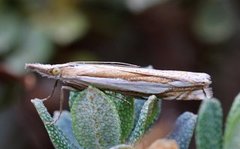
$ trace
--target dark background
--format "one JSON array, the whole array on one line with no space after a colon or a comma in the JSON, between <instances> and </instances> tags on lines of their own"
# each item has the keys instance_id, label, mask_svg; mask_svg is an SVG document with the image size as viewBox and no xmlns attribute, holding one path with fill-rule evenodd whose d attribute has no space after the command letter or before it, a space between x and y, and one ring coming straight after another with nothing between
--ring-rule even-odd
<instances>
[{"instance_id":1,"label":"dark background","mask_svg":"<svg viewBox=\"0 0 240 149\"><path fill-rule=\"evenodd\" d=\"M16 149L27 148L53 148L45 130L30 100L35 97L42 98L50 94L54 81L39 76L28 72L24 68L24 64L32 62L49 63L62 63L71 61L82 60L116 61L127 62L143 66L151 65L157 69L166 69L205 72L212 76L214 97L218 98L221 102L226 116L233 100L240 90L240 49L239 1L235 0L192 0L116 0L112 1L102 0L0 0L0 120L0 148ZM164 101L162 107L162 114L152 132L147 135L139 146L144 148L153 141L167 134L173 125L178 115L186 111L197 113L200 101ZM51 113L59 108L59 84L58 92L51 101L47 101L46 105ZM194 140L191 147L194 148Z\"/></svg>"}]
</instances>

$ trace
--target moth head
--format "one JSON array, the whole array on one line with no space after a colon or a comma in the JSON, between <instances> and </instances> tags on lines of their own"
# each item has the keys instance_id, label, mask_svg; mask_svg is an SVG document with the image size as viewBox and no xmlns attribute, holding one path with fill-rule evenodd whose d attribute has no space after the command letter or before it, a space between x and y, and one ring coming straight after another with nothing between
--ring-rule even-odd
<instances>
[{"instance_id":1,"label":"moth head","mask_svg":"<svg viewBox=\"0 0 240 149\"><path fill-rule=\"evenodd\" d=\"M39 64L35 63L37 64L26 64L25 67L27 69L38 73L43 76L49 77L50 78L54 78L56 79L60 77L61 73L61 71L60 66L45 64Z\"/></svg>"}]
</instances>

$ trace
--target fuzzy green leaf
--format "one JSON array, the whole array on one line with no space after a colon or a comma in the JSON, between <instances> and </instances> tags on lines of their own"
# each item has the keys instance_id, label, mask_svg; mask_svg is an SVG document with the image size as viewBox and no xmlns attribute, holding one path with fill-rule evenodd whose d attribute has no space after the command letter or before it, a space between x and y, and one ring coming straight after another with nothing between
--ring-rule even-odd
<instances>
[{"instance_id":1,"label":"fuzzy green leaf","mask_svg":"<svg viewBox=\"0 0 240 149\"><path fill-rule=\"evenodd\" d=\"M229 113L227 117L226 127L224 137L224 143L223 148L226 149L238 149L240 148L240 144L239 140L240 136L240 94L238 94L238 95L235 99L233 103Z\"/></svg>"},{"instance_id":2,"label":"fuzzy green leaf","mask_svg":"<svg viewBox=\"0 0 240 149\"><path fill-rule=\"evenodd\" d=\"M184 113L180 115L176 121L176 123L174 128L170 134L169 134L167 138L176 140L177 144L179 145L180 149L188 149L190 143L194 130L196 122L197 116L194 114L190 112L184 112Z\"/></svg>"},{"instance_id":3,"label":"fuzzy green leaf","mask_svg":"<svg viewBox=\"0 0 240 149\"><path fill-rule=\"evenodd\" d=\"M107 95L106 95L101 91L97 89L90 86L86 90L82 91L81 98L77 98L72 101L74 101L71 110L73 126L73 130L76 138L81 146L85 148L98 149L102 149L109 148L120 143L120 138L121 130L120 119L116 108L114 104Z\"/></svg>"},{"instance_id":4,"label":"fuzzy green leaf","mask_svg":"<svg viewBox=\"0 0 240 149\"><path fill-rule=\"evenodd\" d=\"M134 129L138 121L140 114L142 108L145 102L145 100L141 99L135 99L134 102L134 109L135 113L134 116L135 114L134 119Z\"/></svg>"},{"instance_id":5,"label":"fuzzy green leaf","mask_svg":"<svg viewBox=\"0 0 240 149\"><path fill-rule=\"evenodd\" d=\"M146 102L144 104L141 110L139 118L137 123L134 129L129 138L129 143L131 144L135 144L143 135L150 127L155 121L158 117L160 113L160 103L158 98L157 100L157 97L153 95L154 96L150 96Z\"/></svg>"},{"instance_id":6,"label":"fuzzy green leaf","mask_svg":"<svg viewBox=\"0 0 240 149\"><path fill-rule=\"evenodd\" d=\"M117 108L121 123L121 143L124 143L126 139L127 139L131 132L133 128L134 124L134 98L129 96L125 96L119 93L112 92L108 91L107 93L112 101L115 103L116 108Z\"/></svg>"},{"instance_id":7,"label":"fuzzy green leaf","mask_svg":"<svg viewBox=\"0 0 240 149\"><path fill-rule=\"evenodd\" d=\"M198 149L221 149L222 147L222 141L223 115L221 106L220 102L216 99L210 99L212 100L207 100L203 101L200 107L198 114L198 120L196 128L196 145Z\"/></svg>"},{"instance_id":8,"label":"fuzzy green leaf","mask_svg":"<svg viewBox=\"0 0 240 149\"><path fill-rule=\"evenodd\" d=\"M59 127L54 124L50 124L53 120L43 103L43 101L39 99L34 99L30 101L34 104L34 105L39 115L43 122L51 140L53 144L56 149L78 149L78 147L73 144L65 135L59 128Z\"/></svg>"},{"instance_id":9,"label":"fuzzy green leaf","mask_svg":"<svg viewBox=\"0 0 240 149\"><path fill-rule=\"evenodd\" d=\"M76 99L82 99L84 95L83 96L84 92L74 91L70 91L69 94L69 99L68 103L71 111L71 109L73 104Z\"/></svg>"}]
</instances>

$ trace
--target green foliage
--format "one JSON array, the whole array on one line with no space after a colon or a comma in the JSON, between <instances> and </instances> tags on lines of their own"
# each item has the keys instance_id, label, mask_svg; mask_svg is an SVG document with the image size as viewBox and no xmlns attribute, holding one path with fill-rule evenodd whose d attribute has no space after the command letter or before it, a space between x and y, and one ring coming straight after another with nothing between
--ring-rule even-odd
<instances>
[{"instance_id":1,"label":"green foliage","mask_svg":"<svg viewBox=\"0 0 240 149\"><path fill-rule=\"evenodd\" d=\"M135 127L139 118L141 111L142 108L145 102L145 100L141 99L135 99L134 104L134 109L135 113L134 116L135 114L134 119L134 127Z\"/></svg>"},{"instance_id":2,"label":"green foliage","mask_svg":"<svg viewBox=\"0 0 240 149\"><path fill-rule=\"evenodd\" d=\"M51 124L51 123L53 120L49 113L48 112L46 108L43 104L43 101L39 99L34 99L30 101L34 104L34 105L37 110L38 113L40 117L44 123L46 129L53 144L56 149L79 149L79 147L75 146L73 142L66 137L62 130L58 129L60 128L54 124Z\"/></svg>"},{"instance_id":3,"label":"green foliage","mask_svg":"<svg viewBox=\"0 0 240 149\"><path fill-rule=\"evenodd\" d=\"M124 96L121 94L113 92L107 92L107 93L112 101L113 101L117 109L121 123L121 143L124 143L130 134L134 126L134 98L129 96Z\"/></svg>"},{"instance_id":4,"label":"green foliage","mask_svg":"<svg viewBox=\"0 0 240 149\"><path fill-rule=\"evenodd\" d=\"M134 101L132 97L124 96L118 93L115 93L108 91L103 92L93 87L89 87L81 92L71 90L69 98L69 104L71 113L64 111L56 124L50 125L52 119L43 104L41 100L32 100L43 121L51 139L55 147L70 148L81 148L80 145L84 148L111 148L134 148L130 145L123 144L118 146L118 144L129 142L133 145L137 141L140 139L158 117L160 112L160 107L159 100L155 96L151 96L144 104L143 106L139 106L140 111L139 118L137 121L136 127L134 128L135 111L136 103L139 105L139 102ZM42 118L43 114L48 115L48 119ZM61 139L56 141L59 134ZM57 118L58 113L53 116ZM41 112L43 108L46 111ZM127 138L132 134L130 139ZM68 145L72 143L72 147Z\"/></svg>"},{"instance_id":5,"label":"green foliage","mask_svg":"<svg viewBox=\"0 0 240 149\"><path fill-rule=\"evenodd\" d=\"M109 148L120 143L120 136L121 132L120 119L116 108L111 100L104 93L97 89L92 87L87 88L89 89L83 91L82 97L75 99L71 109L72 118L74 134L80 145L84 146L86 148L98 149L105 148Z\"/></svg>"},{"instance_id":6,"label":"green foliage","mask_svg":"<svg viewBox=\"0 0 240 149\"><path fill-rule=\"evenodd\" d=\"M56 149L61 149L59 148L76 149L86 148L93 149L103 149L107 148L116 149L132 149L135 145L149 129L159 116L161 104L159 100L154 96L150 96L147 101L139 100L135 100L131 97L125 96L121 94L108 91L101 91L91 86L81 92L77 91L70 91L69 104L71 113L66 111L62 113L59 120L54 124L50 124L53 120L44 105L42 100L37 99L31 100L37 110L38 113L43 122L51 140ZM220 102L216 99L207 99L203 101L200 107L198 116L190 112L186 112L179 116L173 129L166 137L166 139L175 140L180 149L188 149L197 120L196 133L196 139L197 149L223 149L234 149L240 148L239 137L240 139L240 93L236 98L234 102L227 118L226 128L224 136L224 144L222 141L223 114ZM58 118L59 112L54 114L54 118Z\"/></svg>"},{"instance_id":7,"label":"green foliage","mask_svg":"<svg viewBox=\"0 0 240 149\"><path fill-rule=\"evenodd\" d=\"M223 125L222 127L223 119L223 115L221 106L220 102L216 99L209 99L211 100L207 100L203 101L199 110L198 117L198 123L196 129L196 144L198 149L221 149L222 147L222 131Z\"/></svg>"},{"instance_id":8,"label":"green foliage","mask_svg":"<svg viewBox=\"0 0 240 149\"><path fill-rule=\"evenodd\" d=\"M159 99L157 99L157 97L153 95L154 96L150 96L146 102L144 104L141 110L140 115L134 130L133 131L129 139L129 143L132 144L136 143L143 135L158 117L160 113L160 108Z\"/></svg>"},{"instance_id":9,"label":"green foliage","mask_svg":"<svg viewBox=\"0 0 240 149\"><path fill-rule=\"evenodd\" d=\"M224 139L224 143L223 148L226 149L236 149L240 148L240 141L239 143L240 135L240 93L235 99L233 103L227 118L226 126L225 130Z\"/></svg>"},{"instance_id":10,"label":"green foliage","mask_svg":"<svg viewBox=\"0 0 240 149\"><path fill-rule=\"evenodd\" d=\"M177 143L179 145L180 149L188 149L190 143L194 130L197 118L198 117L194 114L189 112L186 112L179 116L177 120L174 128L170 134L169 134L167 138L170 139L174 139Z\"/></svg>"}]
</instances>

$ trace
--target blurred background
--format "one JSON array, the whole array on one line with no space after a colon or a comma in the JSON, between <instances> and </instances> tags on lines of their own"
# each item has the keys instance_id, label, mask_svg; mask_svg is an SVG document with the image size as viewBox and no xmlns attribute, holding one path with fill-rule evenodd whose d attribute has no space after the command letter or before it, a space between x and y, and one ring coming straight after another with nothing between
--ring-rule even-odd
<instances>
[{"instance_id":1,"label":"blurred background","mask_svg":"<svg viewBox=\"0 0 240 149\"><path fill-rule=\"evenodd\" d=\"M240 2L235 0L149 0L33 0L0 0L0 120L0 148L17 149L29 148L42 149L52 149L53 147L43 126L30 100L35 97L43 98L49 95L55 82L24 70L24 64L34 62L54 64L80 60L115 61L126 62L144 66L152 65L155 69L167 69L206 72L212 76L214 96L220 100L224 109L224 115L226 116L233 100L240 90L240 26L239 22L240 16ZM151 132L145 136L139 146L145 148L153 141L165 135L171 130L178 115L186 111L197 113L200 101L164 101L161 116ZM52 100L45 102L50 112L59 109L59 91L61 84L59 84L57 92ZM194 149L194 138L190 148Z\"/></svg>"}]
</instances>

